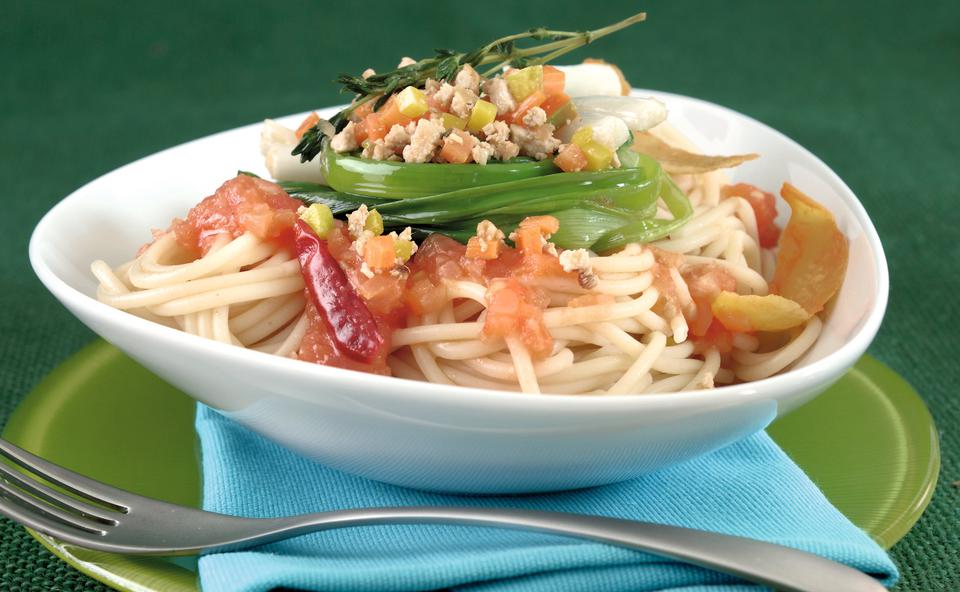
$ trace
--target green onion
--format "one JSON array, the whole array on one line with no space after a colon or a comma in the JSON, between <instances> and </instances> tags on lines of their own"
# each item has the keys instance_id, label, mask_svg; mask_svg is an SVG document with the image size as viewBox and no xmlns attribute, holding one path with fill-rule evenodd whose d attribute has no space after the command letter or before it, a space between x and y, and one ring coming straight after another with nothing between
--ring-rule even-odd
<instances>
[{"instance_id":1,"label":"green onion","mask_svg":"<svg viewBox=\"0 0 960 592\"><path fill-rule=\"evenodd\" d=\"M465 187L475 187L543 176L559 172L552 160L534 161L517 159L505 162L491 161L487 166L422 163L408 163L392 161L380 161L339 154L325 146L322 165L325 178L330 187L338 192L389 199L401 199L446 193Z\"/></svg>"},{"instance_id":2,"label":"green onion","mask_svg":"<svg viewBox=\"0 0 960 592\"><path fill-rule=\"evenodd\" d=\"M466 186L456 190L400 199L386 199L333 190L326 186L304 183L280 182L281 186L294 197L308 204L319 203L329 206L334 215L342 215L354 210L362 203L377 210L385 230L400 230L409 225L418 241L433 232L442 233L464 243L475 234L477 223L487 218L507 234L526 216L549 214L560 219L560 230L551 238L557 246L565 249L589 248L597 252L607 252L633 242L649 242L664 237L684 224L692 215L693 209L685 195L650 157L638 153L635 159L622 158L622 168L602 171L548 174L478 186ZM656 219L657 206L662 201L671 213L672 219ZM507 164L468 168L483 169ZM396 165L401 163L376 163Z\"/></svg>"},{"instance_id":3,"label":"green onion","mask_svg":"<svg viewBox=\"0 0 960 592\"><path fill-rule=\"evenodd\" d=\"M611 231L601 237L592 245L592 249L598 253L608 252L622 247L632 242L646 243L661 239L684 225L693 216L693 208L686 196L665 173L663 179L664 190L660 196L673 216L673 219L657 219L650 217L642 218Z\"/></svg>"}]
</instances>

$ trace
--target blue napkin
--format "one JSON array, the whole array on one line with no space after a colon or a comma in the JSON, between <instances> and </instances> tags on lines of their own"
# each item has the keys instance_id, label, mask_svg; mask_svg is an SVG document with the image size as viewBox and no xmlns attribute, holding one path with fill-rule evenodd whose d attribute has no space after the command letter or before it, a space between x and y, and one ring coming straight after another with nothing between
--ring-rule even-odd
<instances>
[{"instance_id":1,"label":"blue napkin","mask_svg":"<svg viewBox=\"0 0 960 592\"><path fill-rule=\"evenodd\" d=\"M397 487L346 474L302 458L200 405L196 421L201 442L205 509L232 515L270 517L353 507L416 505L458 505L531 508L613 516L712 530L780 543L822 555L875 575L884 585L892 586L899 574L885 552L834 508L806 476L764 432L706 456L629 482L584 490L528 496L478 497L441 495ZM730 576L635 551L564 537L490 528L434 525L394 525L343 529L308 535L246 551L204 555L198 564L203 592L265 591L280 587L314 591L414 591L450 588L477 591L648 591L754 591L758 588Z\"/></svg>"}]
</instances>

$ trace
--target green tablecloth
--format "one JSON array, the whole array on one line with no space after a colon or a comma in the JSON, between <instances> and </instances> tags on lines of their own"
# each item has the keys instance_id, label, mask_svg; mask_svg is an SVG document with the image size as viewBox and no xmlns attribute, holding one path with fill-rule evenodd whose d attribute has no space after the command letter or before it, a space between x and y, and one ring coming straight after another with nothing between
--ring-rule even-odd
<instances>
[{"instance_id":1,"label":"green tablecloth","mask_svg":"<svg viewBox=\"0 0 960 592\"><path fill-rule=\"evenodd\" d=\"M609 23L637 9L638 3L468 2L339 3L333 13L307 2L56 3L12 0L0 10L0 172L4 185L0 231L0 419L4 421L23 395L51 369L93 337L47 293L28 268L26 248L30 231L41 215L74 188L125 163L186 140L258 120L344 101L330 81L339 73L391 67L401 55L423 56L436 47L471 48L493 36L541 24L561 29L579 29ZM742 111L783 131L824 159L856 192L877 224L890 264L892 291L887 318L870 352L903 374L924 395L942 432L943 466L940 484L925 516L892 553L904 574L899 590L960 590L958 490L950 484L960 478L960 399L956 392L960 352L954 335L960 290L960 221L957 204L960 181L960 3L946 2L910 6L892 2L674 2L648 2L649 21L580 53L619 63L633 85L697 96ZM99 590L103 587L54 559L18 527L5 520L0 525L0 588L12 590Z\"/></svg>"}]
</instances>

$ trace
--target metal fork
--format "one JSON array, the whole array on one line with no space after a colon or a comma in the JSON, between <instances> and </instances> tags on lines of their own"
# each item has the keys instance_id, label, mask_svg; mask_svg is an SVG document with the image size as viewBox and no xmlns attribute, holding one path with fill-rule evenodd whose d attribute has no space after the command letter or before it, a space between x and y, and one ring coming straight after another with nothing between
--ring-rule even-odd
<instances>
[{"instance_id":1,"label":"metal fork","mask_svg":"<svg viewBox=\"0 0 960 592\"><path fill-rule=\"evenodd\" d=\"M885 590L876 580L852 568L809 553L766 542L686 528L605 517L530 510L459 507L405 507L353 509L271 519L244 518L203 511L137 495L94 480L54 464L0 439L0 454L29 472L30 476L0 461L0 514L60 540L83 547L115 553L151 555L181 555L209 551L237 550L321 530L369 525L434 523L522 529L582 538L639 550L708 568L782 590L798 592L876 592ZM52 483L75 495L67 495L46 483Z\"/></svg>"}]
</instances>

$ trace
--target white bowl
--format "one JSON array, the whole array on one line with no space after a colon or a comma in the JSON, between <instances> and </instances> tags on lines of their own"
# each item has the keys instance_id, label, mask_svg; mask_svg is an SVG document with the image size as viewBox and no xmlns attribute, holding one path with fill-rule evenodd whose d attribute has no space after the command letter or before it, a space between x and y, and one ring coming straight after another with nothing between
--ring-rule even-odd
<instances>
[{"instance_id":1,"label":"white bowl","mask_svg":"<svg viewBox=\"0 0 960 592\"><path fill-rule=\"evenodd\" d=\"M654 91L635 92L660 97L670 109L670 121L709 153L759 152L762 158L735 169L731 177L773 189L788 180L832 210L851 243L847 276L818 342L793 370L769 379L711 390L674 394L591 397L522 394L428 384L320 366L228 346L160 326L97 302L89 264L100 257L115 265L130 258L150 237L150 228L163 228L241 169L265 174L258 152L260 124L224 132L160 152L116 170L80 188L55 206L37 225L30 242L30 260L39 279L75 315L98 334L186 393L267 437L326 465L376 480L422 489L477 493L539 492L592 486L625 480L712 451L763 429L771 420L819 394L848 370L864 352L880 325L889 293L887 267L877 233L859 201L841 179L815 156L779 132L739 113L700 100ZM284 121L295 126L303 115ZM783 222L789 210L782 204ZM137 392L132 384L131 405Z\"/></svg>"}]
</instances>

